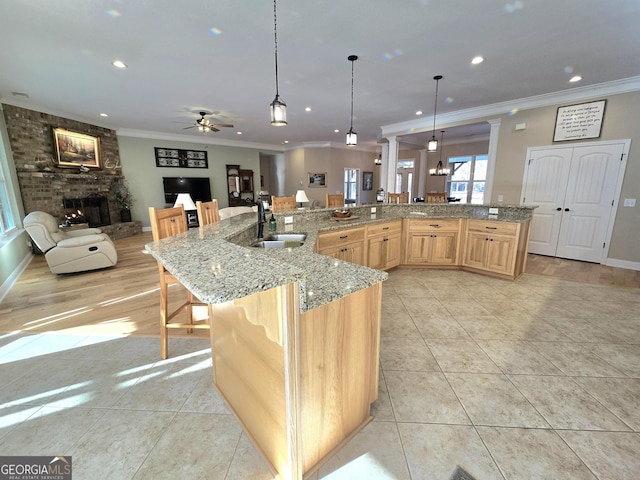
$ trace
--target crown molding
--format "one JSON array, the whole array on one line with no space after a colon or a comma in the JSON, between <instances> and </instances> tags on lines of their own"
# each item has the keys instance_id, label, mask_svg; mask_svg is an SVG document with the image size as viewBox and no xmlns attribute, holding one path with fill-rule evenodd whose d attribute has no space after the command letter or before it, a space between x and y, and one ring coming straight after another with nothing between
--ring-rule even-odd
<instances>
[{"instance_id":1,"label":"crown molding","mask_svg":"<svg viewBox=\"0 0 640 480\"><path fill-rule=\"evenodd\" d=\"M175 134L160 132L147 131L131 129L118 129L116 132L118 136L151 139L162 141L173 141L180 142L234 147L247 148L279 153L285 150L282 145L276 145L223 139L210 136L202 137L194 137L189 135Z\"/></svg>"},{"instance_id":2,"label":"crown molding","mask_svg":"<svg viewBox=\"0 0 640 480\"><path fill-rule=\"evenodd\" d=\"M575 88L568 90L529 97L478 107L451 112L437 115L437 120L440 125L472 121L487 117L507 114L514 110L520 111L560 104L567 102L576 102L608 95L616 95L640 90L640 76L637 76L605 83ZM381 126L382 137L424 132L433 130L433 114L432 116Z\"/></svg>"}]
</instances>

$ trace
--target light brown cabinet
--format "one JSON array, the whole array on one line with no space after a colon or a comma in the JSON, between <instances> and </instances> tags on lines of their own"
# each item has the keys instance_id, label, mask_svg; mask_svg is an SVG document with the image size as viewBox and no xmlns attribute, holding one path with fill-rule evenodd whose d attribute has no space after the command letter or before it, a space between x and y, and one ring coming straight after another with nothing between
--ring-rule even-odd
<instances>
[{"instance_id":1,"label":"light brown cabinet","mask_svg":"<svg viewBox=\"0 0 640 480\"><path fill-rule=\"evenodd\" d=\"M342 260L362 265L366 265L365 260L365 226L358 228L351 228L328 232L320 233L317 238L316 251L321 254Z\"/></svg>"},{"instance_id":2,"label":"light brown cabinet","mask_svg":"<svg viewBox=\"0 0 640 480\"><path fill-rule=\"evenodd\" d=\"M374 269L385 270L393 268L400 264L401 254L402 220L395 220L371 225L367 227L367 266Z\"/></svg>"},{"instance_id":3,"label":"light brown cabinet","mask_svg":"<svg viewBox=\"0 0 640 480\"><path fill-rule=\"evenodd\" d=\"M461 219L408 219L406 223L405 251L404 256L404 264L411 265L455 266L460 264L460 231Z\"/></svg>"},{"instance_id":4,"label":"light brown cabinet","mask_svg":"<svg viewBox=\"0 0 640 480\"><path fill-rule=\"evenodd\" d=\"M465 251L462 266L475 270L481 270L492 274L505 275L511 278L515 278L523 272L526 259L526 245L528 241L529 227L529 222L504 222L469 219L466 226Z\"/></svg>"}]
</instances>

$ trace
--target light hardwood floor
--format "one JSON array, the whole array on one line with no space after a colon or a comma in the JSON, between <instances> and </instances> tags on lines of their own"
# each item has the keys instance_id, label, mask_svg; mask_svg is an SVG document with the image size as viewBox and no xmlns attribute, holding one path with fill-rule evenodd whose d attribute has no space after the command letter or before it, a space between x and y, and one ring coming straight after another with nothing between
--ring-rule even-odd
<instances>
[{"instance_id":1,"label":"light hardwood floor","mask_svg":"<svg viewBox=\"0 0 640 480\"><path fill-rule=\"evenodd\" d=\"M54 275L49 271L43 256L37 255L0 305L0 332L53 332L96 334L120 334L154 336L159 335L158 321L159 309L158 275L156 262L150 255L142 253L145 244L152 241L150 232L115 241L119 257L118 263L114 268L68 275ZM587 263L534 255L529 255L526 273L586 283L640 288L640 272ZM183 287L172 286L170 298L181 299L178 289ZM172 331L171 336L182 336L191 335L184 332ZM200 337L208 337L207 331L190 334Z\"/></svg>"}]
</instances>

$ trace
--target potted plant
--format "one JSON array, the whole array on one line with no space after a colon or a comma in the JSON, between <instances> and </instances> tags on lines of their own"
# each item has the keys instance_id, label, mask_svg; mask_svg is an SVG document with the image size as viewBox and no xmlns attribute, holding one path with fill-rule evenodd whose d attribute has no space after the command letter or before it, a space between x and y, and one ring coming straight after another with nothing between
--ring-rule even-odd
<instances>
[{"instance_id":1,"label":"potted plant","mask_svg":"<svg viewBox=\"0 0 640 480\"><path fill-rule=\"evenodd\" d=\"M114 196L117 204L120 211L120 218L121 222L131 222L131 211L130 209L132 205L134 200L125 181L123 181L116 184L114 190Z\"/></svg>"}]
</instances>

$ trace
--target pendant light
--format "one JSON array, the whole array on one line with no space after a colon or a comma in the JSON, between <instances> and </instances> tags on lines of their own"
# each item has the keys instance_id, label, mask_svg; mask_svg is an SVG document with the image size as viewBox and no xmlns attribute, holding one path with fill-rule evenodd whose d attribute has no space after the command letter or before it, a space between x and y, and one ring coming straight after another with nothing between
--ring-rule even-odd
<instances>
[{"instance_id":1,"label":"pendant light","mask_svg":"<svg viewBox=\"0 0 640 480\"><path fill-rule=\"evenodd\" d=\"M432 139L428 143L427 151L432 152L437 151L438 147L438 142L435 136L436 115L437 109L437 105L438 87L439 81L444 77L441 75L437 75L433 77L436 82L436 86L435 99L434 109L433 124Z\"/></svg>"},{"instance_id":2,"label":"pendant light","mask_svg":"<svg viewBox=\"0 0 640 480\"><path fill-rule=\"evenodd\" d=\"M450 168L444 168L442 161L443 140L444 132L445 131L441 131L440 148L440 158L438 163L435 169L430 169L429 172L431 176L448 176L450 173Z\"/></svg>"},{"instance_id":3,"label":"pendant light","mask_svg":"<svg viewBox=\"0 0 640 480\"><path fill-rule=\"evenodd\" d=\"M353 129L353 109L354 87L353 89L354 81L354 63L359 57L355 55L349 55L348 60L352 63L351 82L351 115L350 128L346 136L346 146L357 146L357 133Z\"/></svg>"},{"instance_id":4,"label":"pendant light","mask_svg":"<svg viewBox=\"0 0 640 480\"><path fill-rule=\"evenodd\" d=\"M276 0L274 0L274 29L275 51L275 70L276 92L275 98L270 105L271 125L276 126L282 126L287 125L286 116L286 103L279 97L278 82L278 66L277 43L277 25L276 4Z\"/></svg>"}]
</instances>

